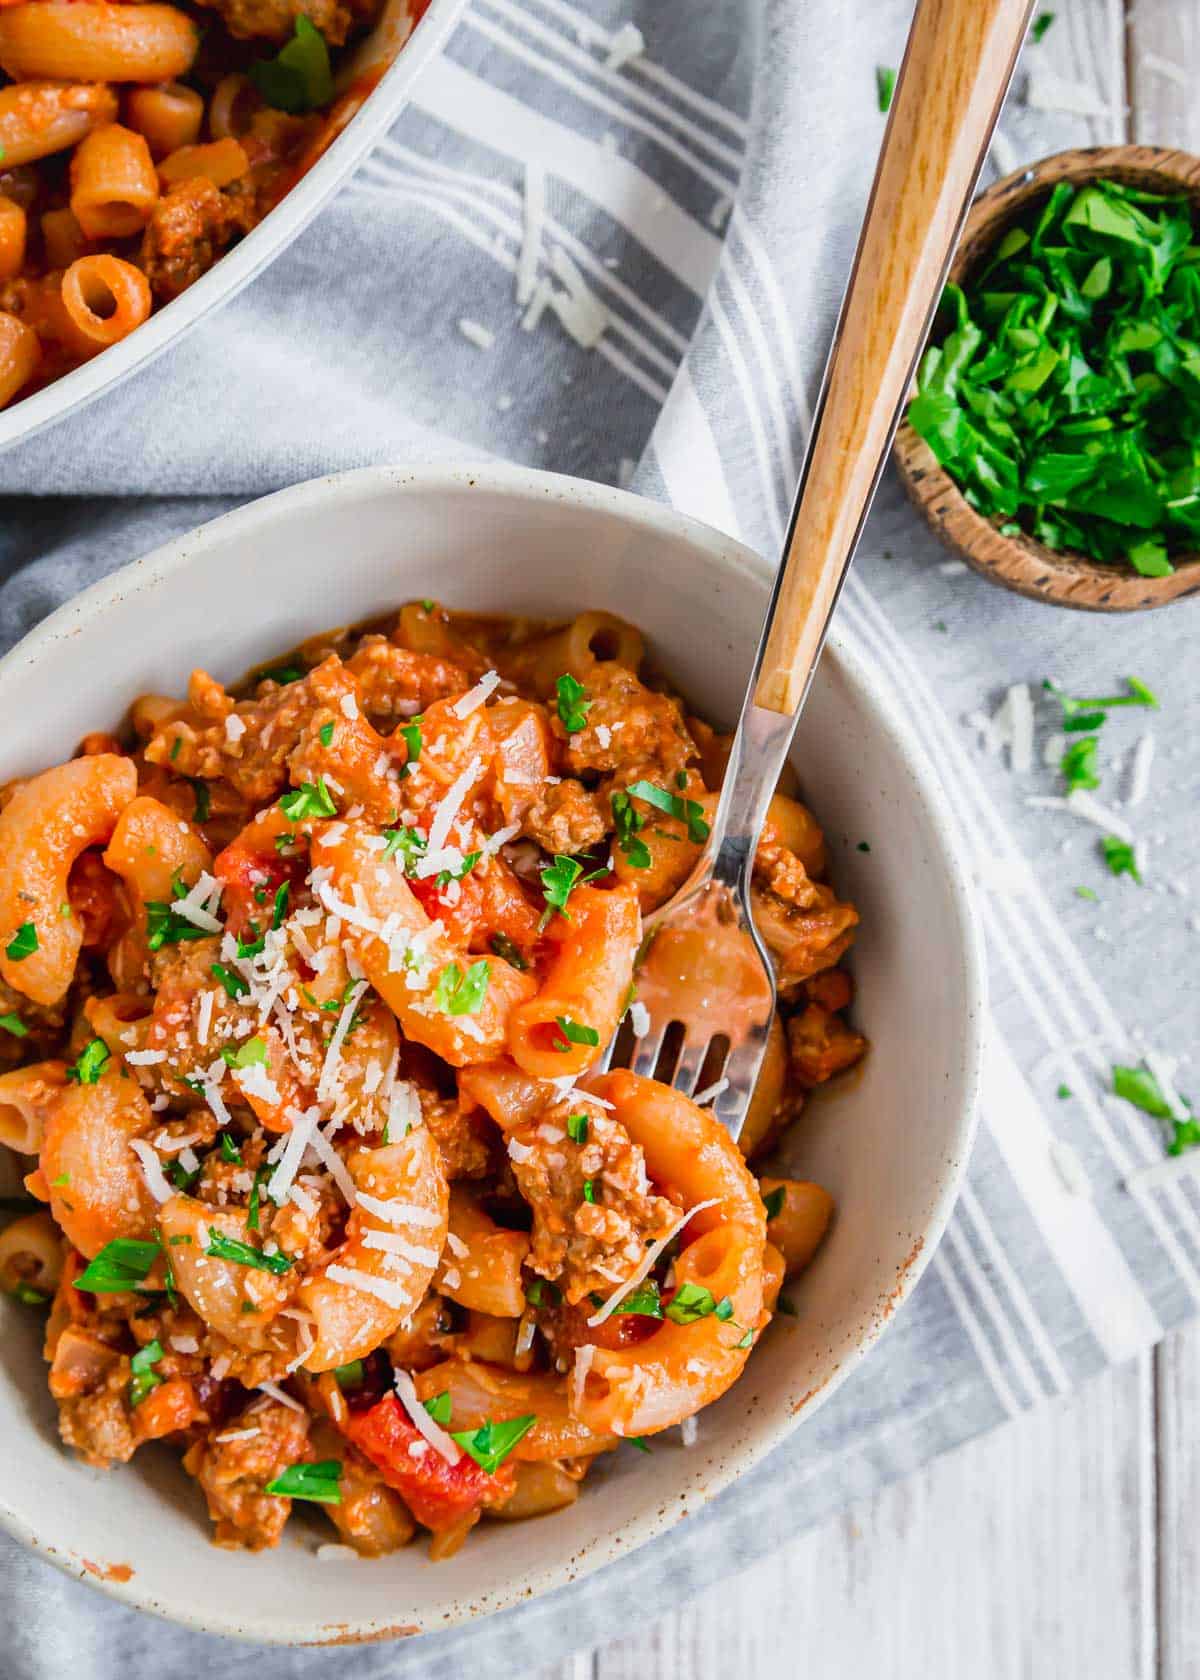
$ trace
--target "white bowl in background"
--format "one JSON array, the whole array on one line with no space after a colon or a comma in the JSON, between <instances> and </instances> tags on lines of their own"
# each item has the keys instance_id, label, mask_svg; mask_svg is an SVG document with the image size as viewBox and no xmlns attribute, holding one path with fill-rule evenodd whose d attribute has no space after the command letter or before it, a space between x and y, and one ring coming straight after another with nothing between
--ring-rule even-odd
<instances>
[{"instance_id":1,"label":"white bowl in background","mask_svg":"<svg viewBox=\"0 0 1200 1680\"><path fill-rule=\"evenodd\" d=\"M40 1316L4 1299L0 1312L0 1521L42 1555L129 1603L203 1630L271 1642L325 1642L440 1629L564 1585L650 1539L698 1508L780 1442L846 1378L911 1289L944 1229L969 1152L981 1053L983 970L963 869L925 756L836 639L827 651L800 725L795 757L806 795L828 833L834 881L862 912L854 955L858 1019L873 1045L861 1072L841 1093L810 1105L789 1146L793 1167L832 1190L840 1210L828 1240L794 1290L802 1313L772 1325L738 1385L703 1415L695 1447L663 1446L650 1460L628 1450L601 1461L574 1507L535 1523L482 1525L454 1559L432 1566L421 1544L378 1562L316 1560L317 1530L294 1519L279 1550L250 1556L212 1548L200 1494L168 1449L152 1447L108 1474L84 1467L59 1444L40 1351ZM23 723L0 734L0 781L63 759L89 729L113 727L140 692L181 693L194 664L227 681L321 629L364 619L430 593L452 607L558 617L586 608L610 609L643 628L654 654L698 711L723 724L735 717L768 592L763 562L737 542L662 507L607 487L519 468L493 466L435 471L371 468L291 488L227 515L97 583L46 620L0 663L0 714Z\"/></svg>"},{"instance_id":2,"label":"white bowl in background","mask_svg":"<svg viewBox=\"0 0 1200 1680\"><path fill-rule=\"evenodd\" d=\"M441 47L467 0L433 0L410 36L409 0L385 0L377 27L357 45L340 68L335 82L339 90L391 59L390 67L337 139L265 219L181 295L159 309L126 338L44 388L0 411L0 451L25 441L53 423L82 408L144 366L216 308L237 294L302 231L395 121L406 104L417 76Z\"/></svg>"}]
</instances>

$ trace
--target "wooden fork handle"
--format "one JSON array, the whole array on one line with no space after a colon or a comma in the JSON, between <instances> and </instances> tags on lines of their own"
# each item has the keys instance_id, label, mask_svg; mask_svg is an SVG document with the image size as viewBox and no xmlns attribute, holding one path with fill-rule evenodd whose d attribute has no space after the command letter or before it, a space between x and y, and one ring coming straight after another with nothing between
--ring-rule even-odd
<instances>
[{"instance_id":1,"label":"wooden fork handle","mask_svg":"<svg viewBox=\"0 0 1200 1680\"><path fill-rule=\"evenodd\" d=\"M790 716L799 709L883 465L1032 11L1034 0L919 0L896 90L863 230L837 327L785 550L774 612L754 695L755 705Z\"/></svg>"}]
</instances>

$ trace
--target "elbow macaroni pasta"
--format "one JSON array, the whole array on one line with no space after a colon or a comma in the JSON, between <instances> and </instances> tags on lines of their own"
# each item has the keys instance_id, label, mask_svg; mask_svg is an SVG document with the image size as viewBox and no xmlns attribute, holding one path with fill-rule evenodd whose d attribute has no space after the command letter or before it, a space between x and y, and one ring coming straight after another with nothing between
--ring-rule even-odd
<instances>
[{"instance_id":1,"label":"elbow macaroni pasta","mask_svg":"<svg viewBox=\"0 0 1200 1680\"><path fill-rule=\"evenodd\" d=\"M431 1557L450 1556L480 1519L519 1520L569 1507L597 1456L686 1421L736 1386L786 1279L812 1262L834 1213L822 1186L753 1174L748 1165L799 1113L807 1093L865 1048L841 1017L854 993L839 958L856 919L825 880L825 841L807 806L779 795L756 856L755 887L779 966L782 998L739 1149L705 1108L652 1079L594 1070L635 995L642 906L670 891L671 852L694 858L724 760L718 738L641 675L642 638L611 615L586 612L562 627L451 614L426 601L404 607L392 629L323 635L230 691L196 671L184 699L142 696L126 733L88 735L74 759L12 785L0 814L0 1141L20 1158L29 1207L0 1231L0 1288L29 1307L52 1300L46 1346L63 1439L92 1464L127 1458L145 1439L173 1440L206 1496L220 1544L271 1546L312 1481L343 1542L372 1557L429 1530ZM182 149L242 148L232 132L198 142L187 88L126 100L127 126L98 126L72 169L79 233L140 218ZM722 970L706 983L714 1031L739 1001L739 976ZM114 141L126 164L90 185ZM230 86L224 123L236 127L240 87Z\"/></svg>"},{"instance_id":2,"label":"elbow macaroni pasta","mask_svg":"<svg viewBox=\"0 0 1200 1680\"><path fill-rule=\"evenodd\" d=\"M153 311L178 296L270 212L315 161L371 92L387 65L381 62L335 95L340 49L378 23L383 0L330 0L314 6L293 0L3 0L0 11L0 227L0 284L5 290L0 322L0 407L30 393L131 334ZM408 0L409 26L418 22L429 0Z\"/></svg>"}]
</instances>

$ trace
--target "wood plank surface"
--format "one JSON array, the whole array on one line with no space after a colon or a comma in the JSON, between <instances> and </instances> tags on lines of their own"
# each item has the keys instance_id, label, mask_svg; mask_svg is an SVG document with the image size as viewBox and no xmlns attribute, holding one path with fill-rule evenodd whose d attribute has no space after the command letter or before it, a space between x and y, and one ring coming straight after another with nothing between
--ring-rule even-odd
<instances>
[{"instance_id":1,"label":"wood plank surface","mask_svg":"<svg viewBox=\"0 0 1200 1680\"><path fill-rule=\"evenodd\" d=\"M596 1652L579 1654L536 1680L879 1680L1198 1680L1200 1663L1200 1326L1173 1334L1133 1365L1106 1373L1077 1394L1016 1421L782 1547L766 1564ZM1046 0L1055 20L1036 49L1030 49L1001 124L1007 147L1021 162L1063 147L1130 139L1200 151L1200 0ZM1028 74L1040 66L1097 98L1097 114L1033 110L1024 103Z\"/></svg>"}]
</instances>

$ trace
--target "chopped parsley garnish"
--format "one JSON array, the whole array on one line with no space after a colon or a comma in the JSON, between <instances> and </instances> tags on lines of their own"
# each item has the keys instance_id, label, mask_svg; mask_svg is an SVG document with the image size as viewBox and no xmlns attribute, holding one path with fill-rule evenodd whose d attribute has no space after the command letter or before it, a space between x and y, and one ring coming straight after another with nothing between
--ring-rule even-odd
<instances>
[{"instance_id":1,"label":"chopped parsley garnish","mask_svg":"<svg viewBox=\"0 0 1200 1680\"><path fill-rule=\"evenodd\" d=\"M473 1460L487 1473L494 1474L518 1443L537 1421L535 1414L529 1414L515 1419L502 1421L488 1420L475 1431L452 1432L452 1437Z\"/></svg>"},{"instance_id":2,"label":"chopped parsley garnish","mask_svg":"<svg viewBox=\"0 0 1200 1680\"><path fill-rule=\"evenodd\" d=\"M686 1282L682 1283L664 1309L666 1318L680 1325L689 1325L711 1315L727 1321L732 1315L732 1303L727 1296L718 1301L708 1289L702 1286Z\"/></svg>"},{"instance_id":3,"label":"chopped parsley garnish","mask_svg":"<svg viewBox=\"0 0 1200 1680\"><path fill-rule=\"evenodd\" d=\"M208 1232L209 1242L204 1252L210 1258L237 1264L253 1269L267 1271L275 1275L282 1275L291 1269L293 1262L289 1257L279 1252L268 1254L236 1239L230 1238L210 1227Z\"/></svg>"},{"instance_id":4,"label":"chopped parsley garnish","mask_svg":"<svg viewBox=\"0 0 1200 1680\"><path fill-rule=\"evenodd\" d=\"M530 1305L539 1308L558 1305L561 1301L561 1292L554 1283L536 1276L525 1288L525 1296Z\"/></svg>"},{"instance_id":5,"label":"chopped parsley garnish","mask_svg":"<svg viewBox=\"0 0 1200 1680\"><path fill-rule=\"evenodd\" d=\"M559 717L568 734L580 733L587 725L587 713L592 703L587 697L587 692L584 686L567 672L556 679L557 709Z\"/></svg>"},{"instance_id":6,"label":"chopped parsley garnish","mask_svg":"<svg viewBox=\"0 0 1200 1680\"><path fill-rule=\"evenodd\" d=\"M1116 877L1128 873L1140 886L1142 879L1137 863L1133 844L1125 842L1114 836L1104 836L1101 841L1102 852L1110 872Z\"/></svg>"},{"instance_id":7,"label":"chopped parsley garnish","mask_svg":"<svg viewBox=\"0 0 1200 1680\"><path fill-rule=\"evenodd\" d=\"M294 822L309 818L327 818L336 816L338 808L326 784L325 778L322 774L317 779L316 784L306 783L282 796L278 802L288 820Z\"/></svg>"},{"instance_id":8,"label":"chopped parsley garnish","mask_svg":"<svg viewBox=\"0 0 1200 1680\"><path fill-rule=\"evenodd\" d=\"M47 1303L49 1296L26 1281L18 1280L12 1289L8 1291L9 1295L20 1303L29 1306L41 1306Z\"/></svg>"},{"instance_id":9,"label":"chopped parsley garnish","mask_svg":"<svg viewBox=\"0 0 1200 1680\"><path fill-rule=\"evenodd\" d=\"M1155 1076L1145 1068L1116 1065L1112 1071L1114 1093L1153 1117L1163 1119L1174 1119L1173 1112L1164 1095Z\"/></svg>"},{"instance_id":10,"label":"chopped parsley garnish","mask_svg":"<svg viewBox=\"0 0 1200 1680\"><path fill-rule=\"evenodd\" d=\"M546 909L541 922L543 929L555 911L570 920L567 903L575 885L596 879L609 873L606 866L585 875L582 866L572 858L556 854L552 863L541 870L541 880L546 902Z\"/></svg>"},{"instance_id":11,"label":"chopped parsley garnish","mask_svg":"<svg viewBox=\"0 0 1200 1680\"><path fill-rule=\"evenodd\" d=\"M206 781L198 778L188 778L193 791L194 800L193 821L197 823L203 823L209 819L211 812L211 791Z\"/></svg>"},{"instance_id":12,"label":"chopped parsley garnish","mask_svg":"<svg viewBox=\"0 0 1200 1680\"><path fill-rule=\"evenodd\" d=\"M734 1344L736 1350L742 1350L748 1349L752 1347L755 1339L755 1333L753 1329L747 1329L737 1343Z\"/></svg>"},{"instance_id":13,"label":"chopped parsley garnish","mask_svg":"<svg viewBox=\"0 0 1200 1680\"><path fill-rule=\"evenodd\" d=\"M183 744L183 737L177 735L173 741L169 756L172 762L176 761Z\"/></svg>"},{"instance_id":14,"label":"chopped parsley garnish","mask_svg":"<svg viewBox=\"0 0 1200 1680\"><path fill-rule=\"evenodd\" d=\"M219 982L230 999L236 1000L248 994L250 988L247 982L237 973L221 963L213 963L210 968L211 973Z\"/></svg>"},{"instance_id":15,"label":"chopped parsley garnish","mask_svg":"<svg viewBox=\"0 0 1200 1680\"><path fill-rule=\"evenodd\" d=\"M28 1037L29 1029L21 1019L19 1015L14 1012L0 1014L0 1028L18 1038Z\"/></svg>"},{"instance_id":16,"label":"chopped parsley garnish","mask_svg":"<svg viewBox=\"0 0 1200 1680\"><path fill-rule=\"evenodd\" d=\"M333 739L335 724L331 721L321 726L318 732L318 737L321 744L325 747L331 746Z\"/></svg>"},{"instance_id":17,"label":"chopped parsley garnish","mask_svg":"<svg viewBox=\"0 0 1200 1680\"><path fill-rule=\"evenodd\" d=\"M221 1159L225 1162L231 1164L240 1164L242 1158L240 1150L228 1132L222 1132L219 1137L219 1144Z\"/></svg>"},{"instance_id":18,"label":"chopped parsley garnish","mask_svg":"<svg viewBox=\"0 0 1200 1680\"><path fill-rule=\"evenodd\" d=\"M237 947L237 955L239 959L251 958L261 953L265 947L265 937L259 933L256 923L248 923L242 935L238 936Z\"/></svg>"},{"instance_id":19,"label":"chopped parsley garnish","mask_svg":"<svg viewBox=\"0 0 1200 1680\"><path fill-rule=\"evenodd\" d=\"M596 1046L600 1043L598 1031L592 1027L579 1023L564 1015L556 1017L556 1026L565 1043L555 1039L552 1043L552 1048L560 1053L568 1053L571 1043L588 1046Z\"/></svg>"},{"instance_id":20,"label":"chopped parsley garnish","mask_svg":"<svg viewBox=\"0 0 1200 1680\"><path fill-rule=\"evenodd\" d=\"M275 894L271 926L273 930L280 929L288 913L290 893L290 884L285 880L280 885Z\"/></svg>"},{"instance_id":21,"label":"chopped parsley garnish","mask_svg":"<svg viewBox=\"0 0 1200 1680\"><path fill-rule=\"evenodd\" d=\"M156 1240L117 1238L108 1242L90 1262L79 1278L75 1280L74 1287L82 1291L96 1293L113 1293L131 1291L145 1281L160 1251L160 1243Z\"/></svg>"},{"instance_id":22,"label":"chopped parsley garnish","mask_svg":"<svg viewBox=\"0 0 1200 1680\"><path fill-rule=\"evenodd\" d=\"M870 844L865 841L859 841L856 848L860 853L870 853L871 849Z\"/></svg>"},{"instance_id":23,"label":"chopped parsley garnish","mask_svg":"<svg viewBox=\"0 0 1200 1680\"><path fill-rule=\"evenodd\" d=\"M897 72L894 68L885 66L877 66L876 71L877 96L878 108L881 113L887 113L890 109L897 77Z\"/></svg>"},{"instance_id":24,"label":"chopped parsley garnish","mask_svg":"<svg viewBox=\"0 0 1200 1680\"><path fill-rule=\"evenodd\" d=\"M652 859L649 849L638 833L645 825L645 818L635 811L627 792L614 791L610 797L618 848L633 868L644 869L651 867Z\"/></svg>"},{"instance_id":25,"label":"chopped parsley garnish","mask_svg":"<svg viewBox=\"0 0 1200 1680\"><path fill-rule=\"evenodd\" d=\"M1098 896L1094 890L1087 886L1076 886L1075 893L1079 898L1090 901L1098 902Z\"/></svg>"},{"instance_id":26,"label":"chopped parsley garnish","mask_svg":"<svg viewBox=\"0 0 1200 1680\"><path fill-rule=\"evenodd\" d=\"M69 1171L65 1171L50 1181L52 1187L59 1188L68 1186L70 1182L70 1175Z\"/></svg>"},{"instance_id":27,"label":"chopped parsley garnish","mask_svg":"<svg viewBox=\"0 0 1200 1680\"><path fill-rule=\"evenodd\" d=\"M150 951L156 951L165 945L208 938L209 933L181 916L170 904L160 901L146 901L147 923L147 943Z\"/></svg>"},{"instance_id":28,"label":"chopped parsley garnish","mask_svg":"<svg viewBox=\"0 0 1200 1680\"><path fill-rule=\"evenodd\" d=\"M328 1504L339 1504L341 1500L340 1480L343 1470L342 1462L335 1459L312 1462L303 1462L290 1466L266 1485L264 1491L271 1495Z\"/></svg>"},{"instance_id":29,"label":"chopped parsley garnish","mask_svg":"<svg viewBox=\"0 0 1200 1680\"><path fill-rule=\"evenodd\" d=\"M702 844L708 837L710 829L703 813L703 808L699 802L682 797L645 780L640 780L628 785L628 795L642 800L663 812L686 824L689 838L693 843Z\"/></svg>"},{"instance_id":30,"label":"chopped parsley garnish","mask_svg":"<svg viewBox=\"0 0 1200 1680\"><path fill-rule=\"evenodd\" d=\"M652 1450L649 1444L644 1437L639 1436L627 1438L629 1444L641 1452L649 1454Z\"/></svg>"},{"instance_id":31,"label":"chopped parsley garnish","mask_svg":"<svg viewBox=\"0 0 1200 1680\"><path fill-rule=\"evenodd\" d=\"M652 1278L648 1278L623 1298L615 1309L616 1314L644 1316L659 1319L663 1318L663 1309L658 1285Z\"/></svg>"},{"instance_id":32,"label":"chopped parsley garnish","mask_svg":"<svg viewBox=\"0 0 1200 1680\"><path fill-rule=\"evenodd\" d=\"M387 843L382 854L385 861L399 854L402 860L402 866L406 875L413 872L417 862L427 851L427 838L414 827L401 827L383 831Z\"/></svg>"},{"instance_id":33,"label":"chopped parsley garnish","mask_svg":"<svg viewBox=\"0 0 1200 1680\"><path fill-rule=\"evenodd\" d=\"M27 921L19 926L6 947L6 956L13 961L23 960L39 949L38 933L33 922Z\"/></svg>"},{"instance_id":34,"label":"chopped parsley garnish","mask_svg":"<svg viewBox=\"0 0 1200 1680\"><path fill-rule=\"evenodd\" d=\"M155 1388L160 1385L163 1379L153 1368L165 1356L160 1340L155 1339L138 1350L131 1358L131 1380L129 1388L129 1405L135 1408Z\"/></svg>"},{"instance_id":35,"label":"chopped parsley garnish","mask_svg":"<svg viewBox=\"0 0 1200 1680\"><path fill-rule=\"evenodd\" d=\"M401 725L397 731L405 742L407 750L407 764L403 767L405 774L409 772L410 766L415 765L420 759L423 743L422 731L419 721L414 720L405 725Z\"/></svg>"},{"instance_id":36,"label":"chopped parsley garnish","mask_svg":"<svg viewBox=\"0 0 1200 1680\"><path fill-rule=\"evenodd\" d=\"M589 1204L595 1204L596 1198L595 1182L593 1178L588 1178L583 1181L582 1192L584 1201Z\"/></svg>"},{"instance_id":37,"label":"chopped parsley garnish","mask_svg":"<svg viewBox=\"0 0 1200 1680\"><path fill-rule=\"evenodd\" d=\"M423 1402L424 1408L435 1423L443 1427L450 1422L452 1413L452 1404L450 1392L445 1390Z\"/></svg>"},{"instance_id":38,"label":"chopped parsley garnish","mask_svg":"<svg viewBox=\"0 0 1200 1680\"><path fill-rule=\"evenodd\" d=\"M434 992L433 1005L439 1011L452 1017L477 1013L482 1006L488 987L491 967L489 959L483 958L469 966L464 974L458 962L450 962L441 972Z\"/></svg>"},{"instance_id":39,"label":"chopped parsley garnish","mask_svg":"<svg viewBox=\"0 0 1200 1680\"><path fill-rule=\"evenodd\" d=\"M1100 778L1096 773L1096 761L1099 742L1096 735L1088 734L1070 743L1063 752L1060 762L1060 770L1070 792L1076 789L1089 790L1100 787Z\"/></svg>"},{"instance_id":40,"label":"chopped parsley garnish","mask_svg":"<svg viewBox=\"0 0 1200 1680\"><path fill-rule=\"evenodd\" d=\"M268 669L262 672L259 677L259 681L272 681L281 686L286 686L302 679L306 673L298 667L290 665Z\"/></svg>"},{"instance_id":41,"label":"chopped parsley garnish","mask_svg":"<svg viewBox=\"0 0 1200 1680\"><path fill-rule=\"evenodd\" d=\"M268 1047L265 1040L256 1036L247 1039L235 1049L225 1048L221 1053L226 1065L234 1069L242 1069L252 1066L267 1066L269 1059Z\"/></svg>"},{"instance_id":42,"label":"chopped parsley garnish","mask_svg":"<svg viewBox=\"0 0 1200 1680\"><path fill-rule=\"evenodd\" d=\"M269 1170L264 1166L260 1166L255 1172L248 1202L246 1224L248 1229L253 1232L258 1232L260 1228L260 1197L261 1185Z\"/></svg>"},{"instance_id":43,"label":"chopped parsley garnish","mask_svg":"<svg viewBox=\"0 0 1200 1680\"><path fill-rule=\"evenodd\" d=\"M589 1130L589 1116L585 1113L576 1113L567 1117L567 1132L570 1139L574 1142L581 1145L587 1142Z\"/></svg>"},{"instance_id":44,"label":"chopped parsley garnish","mask_svg":"<svg viewBox=\"0 0 1200 1680\"><path fill-rule=\"evenodd\" d=\"M1052 12L1043 12L1038 15L1031 28L1031 39L1035 44L1040 43L1055 21L1056 14Z\"/></svg>"},{"instance_id":45,"label":"chopped parsley garnish","mask_svg":"<svg viewBox=\"0 0 1200 1680\"><path fill-rule=\"evenodd\" d=\"M178 1158L174 1158L165 1167L165 1175L179 1192L187 1192L200 1176L201 1168L197 1167L189 1172Z\"/></svg>"},{"instance_id":46,"label":"chopped parsley garnish","mask_svg":"<svg viewBox=\"0 0 1200 1680\"><path fill-rule=\"evenodd\" d=\"M1024 529L1054 550L1070 549L1156 577L1172 572L1171 552L1192 552L1200 525L1200 409L1195 400L1200 303L1191 210L1186 194L1152 195L1107 178L1076 185L1063 181L1010 228L964 289L949 285L943 299L944 335L923 356L909 419L978 512Z\"/></svg>"},{"instance_id":47,"label":"chopped parsley garnish","mask_svg":"<svg viewBox=\"0 0 1200 1680\"><path fill-rule=\"evenodd\" d=\"M67 1079L82 1085L92 1085L97 1083L110 1058L110 1051L104 1040L98 1037L90 1040L76 1061L67 1071Z\"/></svg>"},{"instance_id":48,"label":"chopped parsley garnish","mask_svg":"<svg viewBox=\"0 0 1200 1680\"><path fill-rule=\"evenodd\" d=\"M493 953L520 971L527 971L529 964L510 937L502 933L494 933L491 938L490 942Z\"/></svg>"},{"instance_id":49,"label":"chopped parsley garnish","mask_svg":"<svg viewBox=\"0 0 1200 1680\"><path fill-rule=\"evenodd\" d=\"M785 1200L785 1187L781 1185L762 1197L763 1205L766 1211L767 1220L772 1220L778 1217L783 1208Z\"/></svg>"},{"instance_id":50,"label":"chopped parsley garnish","mask_svg":"<svg viewBox=\"0 0 1200 1680\"><path fill-rule=\"evenodd\" d=\"M1073 1094L1070 1088L1064 1083L1060 1083L1055 1094L1061 1100L1070 1098Z\"/></svg>"},{"instance_id":51,"label":"chopped parsley garnish","mask_svg":"<svg viewBox=\"0 0 1200 1680\"><path fill-rule=\"evenodd\" d=\"M777 1301L777 1311L787 1316L795 1318L799 1316L797 1308L792 1300L788 1297L780 1295Z\"/></svg>"},{"instance_id":52,"label":"chopped parsley garnish","mask_svg":"<svg viewBox=\"0 0 1200 1680\"><path fill-rule=\"evenodd\" d=\"M266 103L274 108L294 115L319 109L332 101L334 90L329 54L324 37L304 13L295 17L294 34L273 59L257 61L249 67L248 76Z\"/></svg>"},{"instance_id":53,"label":"chopped parsley garnish","mask_svg":"<svg viewBox=\"0 0 1200 1680\"><path fill-rule=\"evenodd\" d=\"M343 1365L334 1368L333 1375L340 1388L353 1390L362 1386L366 1376L364 1361L360 1358Z\"/></svg>"}]
</instances>

